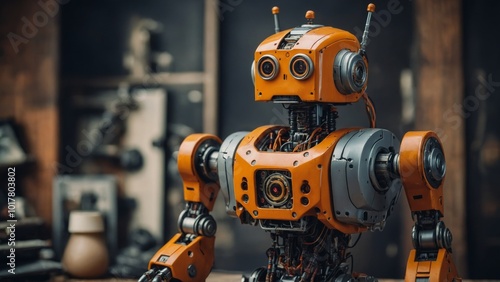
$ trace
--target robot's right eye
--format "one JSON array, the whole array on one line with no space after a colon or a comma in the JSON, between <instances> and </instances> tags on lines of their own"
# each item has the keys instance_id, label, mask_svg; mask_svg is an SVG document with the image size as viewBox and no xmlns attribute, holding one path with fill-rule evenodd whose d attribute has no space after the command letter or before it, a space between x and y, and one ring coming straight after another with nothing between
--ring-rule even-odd
<instances>
[{"instance_id":1,"label":"robot's right eye","mask_svg":"<svg viewBox=\"0 0 500 282\"><path fill-rule=\"evenodd\" d=\"M265 55L259 59L258 64L258 71L261 78L265 80L269 80L274 79L277 75L279 71L279 66L278 61L274 56L270 55Z\"/></svg>"},{"instance_id":2,"label":"robot's right eye","mask_svg":"<svg viewBox=\"0 0 500 282\"><path fill-rule=\"evenodd\" d=\"M298 80L304 80L308 78L309 78L313 71L313 64L310 58L307 56L303 54L298 54L294 56L293 56L291 60L290 67L290 71L293 77Z\"/></svg>"}]
</instances>

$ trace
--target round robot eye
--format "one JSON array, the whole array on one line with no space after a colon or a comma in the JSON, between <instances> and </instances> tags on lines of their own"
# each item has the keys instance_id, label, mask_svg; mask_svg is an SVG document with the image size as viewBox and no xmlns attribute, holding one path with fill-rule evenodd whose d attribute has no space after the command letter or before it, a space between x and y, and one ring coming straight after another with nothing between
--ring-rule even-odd
<instances>
[{"instance_id":1,"label":"round robot eye","mask_svg":"<svg viewBox=\"0 0 500 282\"><path fill-rule=\"evenodd\" d=\"M367 82L368 74L367 67L363 58L360 54L344 49L339 52L336 57L334 63L334 78L335 84L338 90L343 94L359 93L365 86Z\"/></svg>"},{"instance_id":2,"label":"round robot eye","mask_svg":"<svg viewBox=\"0 0 500 282\"><path fill-rule=\"evenodd\" d=\"M274 56L270 55L265 55L259 59L258 66L259 75L265 80L270 80L276 77L278 73L279 69L278 61L277 60Z\"/></svg>"},{"instance_id":3,"label":"round robot eye","mask_svg":"<svg viewBox=\"0 0 500 282\"><path fill-rule=\"evenodd\" d=\"M262 72L267 76L271 76L274 71L274 65L269 61L264 61L262 64Z\"/></svg>"},{"instance_id":4,"label":"round robot eye","mask_svg":"<svg viewBox=\"0 0 500 282\"><path fill-rule=\"evenodd\" d=\"M298 54L294 56L293 56L290 63L290 72L294 78L300 80L304 80L310 77L313 71L313 64L310 58L307 56L303 54Z\"/></svg>"}]
</instances>

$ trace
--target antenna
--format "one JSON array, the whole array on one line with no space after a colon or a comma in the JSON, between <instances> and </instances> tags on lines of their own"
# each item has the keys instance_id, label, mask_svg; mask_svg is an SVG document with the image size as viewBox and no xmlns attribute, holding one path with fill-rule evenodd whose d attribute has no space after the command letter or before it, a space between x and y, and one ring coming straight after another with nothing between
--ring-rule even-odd
<instances>
[{"instance_id":1,"label":"antenna","mask_svg":"<svg viewBox=\"0 0 500 282\"><path fill-rule=\"evenodd\" d=\"M365 52L367 42L368 40L369 28L371 20L372 13L375 11L375 5L372 3L370 3L367 7L368 14L365 26L364 34L363 32L362 40L359 53L363 56L365 55L366 51Z\"/></svg>"},{"instance_id":2,"label":"antenna","mask_svg":"<svg viewBox=\"0 0 500 282\"><path fill-rule=\"evenodd\" d=\"M315 19L315 15L314 11L310 10L308 10L305 15L306 20L309 25L313 24L313 20Z\"/></svg>"},{"instance_id":3,"label":"antenna","mask_svg":"<svg viewBox=\"0 0 500 282\"><path fill-rule=\"evenodd\" d=\"M278 6L274 6L272 9L272 13L274 16L275 33L278 33L280 31L279 22L278 13L279 15L279 8Z\"/></svg>"}]
</instances>

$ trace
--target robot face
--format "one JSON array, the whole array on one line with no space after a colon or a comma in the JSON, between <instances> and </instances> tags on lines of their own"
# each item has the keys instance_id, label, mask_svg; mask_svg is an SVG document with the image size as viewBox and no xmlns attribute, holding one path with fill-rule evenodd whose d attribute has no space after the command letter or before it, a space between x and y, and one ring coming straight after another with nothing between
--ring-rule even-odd
<instances>
[{"instance_id":1,"label":"robot face","mask_svg":"<svg viewBox=\"0 0 500 282\"><path fill-rule=\"evenodd\" d=\"M287 103L302 102L352 103L357 101L366 88L368 77L368 71L366 58L358 53L359 43L354 35L343 30L315 25L305 25L272 35L261 43L255 53L255 59L252 65L252 76L255 86L255 101L270 101Z\"/></svg>"}]
</instances>

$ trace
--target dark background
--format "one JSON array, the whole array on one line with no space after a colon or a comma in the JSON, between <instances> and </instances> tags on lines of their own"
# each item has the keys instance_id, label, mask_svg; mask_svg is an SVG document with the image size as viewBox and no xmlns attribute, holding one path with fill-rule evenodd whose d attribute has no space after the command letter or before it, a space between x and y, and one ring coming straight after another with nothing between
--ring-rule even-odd
<instances>
[{"instance_id":1,"label":"dark background","mask_svg":"<svg viewBox=\"0 0 500 282\"><path fill-rule=\"evenodd\" d=\"M496 13L500 7L499 1L465 1L463 6L464 48L465 101L469 101L469 109L466 113L466 127L467 161L467 224L469 273L471 277L499 278L498 271L500 259L500 209L500 179L497 174L500 169L500 112L498 108L500 104L499 90L500 72L498 65L500 61L500 39L493 35L499 26ZM488 89L489 95L484 95L485 99L476 107L472 99L467 99L468 95L476 95L482 91L477 89L484 86L484 78L491 83Z\"/></svg>"}]
</instances>

